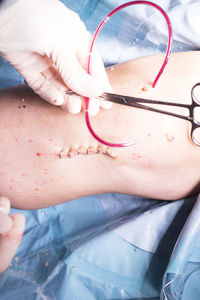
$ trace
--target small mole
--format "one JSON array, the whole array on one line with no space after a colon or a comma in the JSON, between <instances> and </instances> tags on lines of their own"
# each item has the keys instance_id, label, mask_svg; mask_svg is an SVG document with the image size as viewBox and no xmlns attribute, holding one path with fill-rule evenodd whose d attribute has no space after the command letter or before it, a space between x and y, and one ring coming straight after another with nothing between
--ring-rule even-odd
<instances>
[{"instance_id":1,"label":"small mole","mask_svg":"<svg viewBox=\"0 0 200 300\"><path fill-rule=\"evenodd\" d=\"M136 153L133 152L132 154L134 161L136 158Z\"/></svg>"}]
</instances>

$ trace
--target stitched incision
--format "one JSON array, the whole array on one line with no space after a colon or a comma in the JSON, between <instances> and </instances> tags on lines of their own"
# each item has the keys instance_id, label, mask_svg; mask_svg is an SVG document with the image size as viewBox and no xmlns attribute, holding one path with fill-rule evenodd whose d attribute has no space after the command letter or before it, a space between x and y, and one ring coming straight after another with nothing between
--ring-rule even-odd
<instances>
[{"instance_id":1,"label":"stitched incision","mask_svg":"<svg viewBox=\"0 0 200 300\"><path fill-rule=\"evenodd\" d=\"M100 145L94 146L91 145L87 147L82 146L76 147L66 147L62 149L59 153L59 155L60 159L69 158L71 158L78 155L82 155L97 154L102 154L107 155L112 158L115 159L117 159L118 155L117 156L116 150L109 147L102 145Z\"/></svg>"}]
</instances>

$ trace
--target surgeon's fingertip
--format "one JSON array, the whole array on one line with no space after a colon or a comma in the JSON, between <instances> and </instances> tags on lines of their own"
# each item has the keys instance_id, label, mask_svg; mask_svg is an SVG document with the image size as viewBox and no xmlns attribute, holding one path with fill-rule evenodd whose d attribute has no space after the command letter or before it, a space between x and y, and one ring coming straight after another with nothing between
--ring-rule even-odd
<instances>
[{"instance_id":1,"label":"surgeon's fingertip","mask_svg":"<svg viewBox=\"0 0 200 300\"><path fill-rule=\"evenodd\" d=\"M11 218L13 220L13 224L15 231L20 233L24 231L25 225L25 216L23 214L19 213L16 213L12 215Z\"/></svg>"},{"instance_id":2,"label":"surgeon's fingertip","mask_svg":"<svg viewBox=\"0 0 200 300\"><path fill-rule=\"evenodd\" d=\"M82 94L84 96L88 97L92 99L96 98L101 95L104 91L102 87L96 79L95 79L91 76L88 78L91 79L87 81L87 84L85 84L84 89L80 94Z\"/></svg>"},{"instance_id":3,"label":"surgeon's fingertip","mask_svg":"<svg viewBox=\"0 0 200 300\"><path fill-rule=\"evenodd\" d=\"M100 103L100 107L104 109L110 109L112 107L113 103L109 101L101 100Z\"/></svg>"},{"instance_id":4,"label":"surgeon's fingertip","mask_svg":"<svg viewBox=\"0 0 200 300\"><path fill-rule=\"evenodd\" d=\"M1 210L0 212L0 235L5 233L9 231L11 229L13 222L11 217L8 217L10 216L4 213L1 213Z\"/></svg>"},{"instance_id":5,"label":"surgeon's fingertip","mask_svg":"<svg viewBox=\"0 0 200 300\"><path fill-rule=\"evenodd\" d=\"M71 95L70 97L69 95L66 103L66 106L65 106L69 112L69 113L73 114L77 114L81 112L81 97L75 95Z\"/></svg>"},{"instance_id":6,"label":"surgeon's fingertip","mask_svg":"<svg viewBox=\"0 0 200 300\"><path fill-rule=\"evenodd\" d=\"M61 94L63 93L59 91L54 88L52 88L50 87L48 91L44 89L40 89L39 91L35 91L40 97L49 103L55 105L59 106L63 104L64 100L64 94Z\"/></svg>"},{"instance_id":7,"label":"surgeon's fingertip","mask_svg":"<svg viewBox=\"0 0 200 300\"><path fill-rule=\"evenodd\" d=\"M98 114L99 110L99 100L98 100L94 98L90 98L89 107L88 109L90 117L91 116L96 116Z\"/></svg>"},{"instance_id":8,"label":"surgeon's fingertip","mask_svg":"<svg viewBox=\"0 0 200 300\"><path fill-rule=\"evenodd\" d=\"M6 214L8 214L10 210L10 202L8 198L4 197L0 197L0 211Z\"/></svg>"},{"instance_id":9,"label":"surgeon's fingertip","mask_svg":"<svg viewBox=\"0 0 200 300\"><path fill-rule=\"evenodd\" d=\"M54 105L59 106L63 104L64 102L64 96L62 95L57 95L53 97L49 102Z\"/></svg>"},{"instance_id":10,"label":"surgeon's fingertip","mask_svg":"<svg viewBox=\"0 0 200 300\"><path fill-rule=\"evenodd\" d=\"M104 100L100 100L100 107L104 109L110 109L112 107L113 103L110 101ZM105 83L105 87L104 92L109 93L113 93L113 90L109 82L108 81Z\"/></svg>"}]
</instances>

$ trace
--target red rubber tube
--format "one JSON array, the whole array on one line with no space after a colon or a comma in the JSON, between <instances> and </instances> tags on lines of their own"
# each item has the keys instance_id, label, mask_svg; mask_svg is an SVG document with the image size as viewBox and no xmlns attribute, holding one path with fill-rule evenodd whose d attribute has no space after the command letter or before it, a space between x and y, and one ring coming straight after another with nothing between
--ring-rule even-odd
<instances>
[{"instance_id":1,"label":"red rubber tube","mask_svg":"<svg viewBox=\"0 0 200 300\"><path fill-rule=\"evenodd\" d=\"M163 16L164 17L168 27L168 44L164 61L156 77L153 82L152 87L154 88L156 85L160 77L163 72L168 61L169 57L171 53L172 39L172 28L170 20L167 14L161 7L154 3L147 1L130 1L119 6L113 10L105 17L104 18L99 25L93 37L90 48L89 53L87 72L91 75L90 65L91 67L91 60L92 52L94 45L96 39L101 30L106 22L116 13L122 9L132 5L141 4L148 5L153 7L160 11ZM131 146L135 144L135 142L131 143L111 143L106 141L102 139L96 134L92 128L89 118L88 108L89 106L89 98L85 97L85 119L88 129L94 138L101 143L107 146L112 147L124 147Z\"/></svg>"}]
</instances>

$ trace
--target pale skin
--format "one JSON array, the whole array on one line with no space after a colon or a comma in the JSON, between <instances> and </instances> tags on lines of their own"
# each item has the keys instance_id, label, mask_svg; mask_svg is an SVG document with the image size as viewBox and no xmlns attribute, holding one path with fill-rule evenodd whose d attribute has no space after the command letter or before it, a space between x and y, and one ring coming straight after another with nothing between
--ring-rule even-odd
<instances>
[{"instance_id":1,"label":"pale skin","mask_svg":"<svg viewBox=\"0 0 200 300\"><path fill-rule=\"evenodd\" d=\"M0 92L0 137L1 143L0 160L1 164L0 177L0 193L10 199L12 206L23 209L32 209L50 206L88 195L107 192L124 193L146 197L167 200L176 200L190 195L199 192L200 182L200 148L191 141L190 134L190 123L176 118L124 106L114 105L111 110L102 110L95 119L97 133L109 141L127 141L136 140L136 145L125 148L107 148L96 141L91 135L86 127L83 114L76 116L71 115L59 107L52 106L43 101L26 87L22 86ZM200 81L200 52L187 52L172 55L168 64L155 89L150 86L163 60L163 56L155 56L138 59L107 69L108 75L113 88L116 93L150 99L184 103L190 103L191 99L190 92L193 85ZM172 112L185 113L182 109L172 108ZM120 119L120 127L117 125Z\"/></svg>"}]
</instances>

